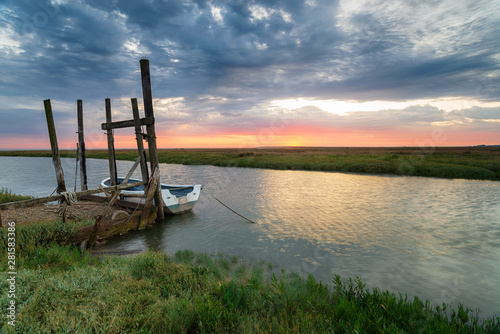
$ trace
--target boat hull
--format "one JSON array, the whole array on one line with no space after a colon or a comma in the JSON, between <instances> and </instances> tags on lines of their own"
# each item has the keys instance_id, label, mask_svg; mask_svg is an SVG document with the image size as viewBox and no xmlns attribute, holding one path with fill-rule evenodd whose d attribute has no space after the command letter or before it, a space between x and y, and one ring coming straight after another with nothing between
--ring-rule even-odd
<instances>
[{"instance_id":1,"label":"boat hull","mask_svg":"<svg viewBox=\"0 0 500 334\"><path fill-rule=\"evenodd\" d=\"M170 214L179 214L191 211L194 207L196 203L196 201L191 201L193 202L187 202L183 204L179 204L175 205L167 206L164 205L164 212Z\"/></svg>"},{"instance_id":2,"label":"boat hull","mask_svg":"<svg viewBox=\"0 0 500 334\"><path fill-rule=\"evenodd\" d=\"M171 185L161 184L161 189L164 211L168 214L179 214L191 211L197 202L201 192L202 186L200 185ZM140 186L138 187L123 189L120 193L124 200L128 202L140 204L145 204L144 187ZM101 186L104 188L110 186L110 179L108 178L101 181ZM128 183L139 182L142 180L130 178ZM124 178L118 178L118 183L123 182Z\"/></svg>"}]
</instances>

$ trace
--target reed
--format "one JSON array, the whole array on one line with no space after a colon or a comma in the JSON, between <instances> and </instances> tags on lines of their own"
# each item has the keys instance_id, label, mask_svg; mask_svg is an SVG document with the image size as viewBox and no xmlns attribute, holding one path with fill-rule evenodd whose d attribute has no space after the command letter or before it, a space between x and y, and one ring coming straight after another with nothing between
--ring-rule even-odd
<instances>
[{"instance_id":1,"label":"reed","mask_svg":"<svg viewBox=\"0 0 500 334\"><path fill-rule=\"evenodd\" d=\"M3 187L1 188L0 189L0 204L12 202L26 200L34 198L31 196L12 194L12 191L4 187Z\"/></svg>"}]
</instances>

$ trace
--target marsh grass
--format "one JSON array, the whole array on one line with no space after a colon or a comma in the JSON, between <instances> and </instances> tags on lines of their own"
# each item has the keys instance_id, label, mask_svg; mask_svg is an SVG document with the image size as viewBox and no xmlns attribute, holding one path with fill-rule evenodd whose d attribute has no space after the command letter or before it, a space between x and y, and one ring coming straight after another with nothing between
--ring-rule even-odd
<instances>
[{"instance_id":1,"label":"marsh grass","mask_svg":"<svg viewBox=\"0 0 500 334\"><path fill-rule=\"evenodd\" d=\"M34 198L31 196L12 194L11 190L8 189L4 187L0 188L0 204L12 202L26 200Z\"/></svg>"},{"instance_id":2,"label":"marsh grass","mask_svg":"<svg viewBox=\"0 0 500 334\"><path fill-rule=\"evenodd\" d=\"M131 257L112 257L98 258L78 251L75 247L60 245L70 230L60 226L55 226L41 235L37 229L30 237L19 237L16 299L18 307L15 327L8 326L5 321L0 323L0 331L6 333L222 333L376 333L426 333L499 333L500 317L481 319L478 314L460 304L455 310L446 305L435 307L416 298L410 301L407 297L376 289L368 290L359 278L343 281L337 274L330 285L319 283L311 276L304 278L294 273L276 272L265 262L246 262L239 258L222 254L212 255L190 251L179 251L172 257L164 253L147 252ZM0 289L5 292L8 287L7 274L3 269L0 278ZM5 310L9 301L6 294L0 294L0 308ZM1 268L6 267L5 256L0 259Z\"/></svg>"},{"instance_id":3,"label":"marsh grass","mask_svg":"<svg viewBox=\"0 0 500 334\"><path fill-rule=\"evenodd\" d=\"M280 148L236 149L159 149L159 162L164 163L194 165L211 165L227 167L239 167L262 168L282 170L306 170L348 172L376 174L387 174L449 178L488 180L500 180L500 147L437 147L423 148L419 147L367 148L319 148L297 147L284 147ZM0 151L0 155L23 156L50 156L50 151ZM116 159L136 161L137 155L136 150L116 150ZM106 150L87 150L87 158L107 159L108 155ZM76 157L76 152L71 150L61 151L61 157Z\"/></svg>"},{"instance_id":4,"label":"marsh grass","mask_svg":"<svg viewBox=\"0 0 500 334\"><path fill-rule=\"evenodd\" d=\"M43 222L31 225L17 225L15 229L16 237L16 262L23 267L31 267L35 264L48 269L54 269L54 264L65 266L73 261L73 257L65 258L68 254L59 250L63 249L61 245L65 244L67 241L79 227L94 223L93 221L83 222L73 222L63 223L59 221ZM0 228L0 254L7 254L7 234L8 232L6 228ZM6 259L0 260L0 269L6 270Z\"/></svg>"}]
</instances>

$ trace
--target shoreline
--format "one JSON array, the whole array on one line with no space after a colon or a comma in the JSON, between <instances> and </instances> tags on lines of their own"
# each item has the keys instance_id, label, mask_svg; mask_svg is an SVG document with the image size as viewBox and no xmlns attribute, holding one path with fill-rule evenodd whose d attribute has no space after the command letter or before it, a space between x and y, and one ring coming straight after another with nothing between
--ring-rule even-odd
<instances>
[{"instance_id":1,"label":"shoreline","mask_svg":"<svg viewBox=\"0 0 500 334\"><path fill-rule=\"evenodd\" d=\"M224 167L237 167L258 168L280 170L293 170L347 172L366 174L384 174L406 176L418 176L443 178L500 181L500 146L476 146L474 147L341 147L297 147L226 149L158 149L159 163L191 165L210 165ZM48 150L41 150L21 151L0 151L0 156L50 157L52 153ZM116 149L116 160L123 160L135 161L137 157L136 149ZM86 157L96 159L108 159L107 150L86 150ZM76 158L76 150L60 150L61 157Z\"/></svg>"}]
</instances>

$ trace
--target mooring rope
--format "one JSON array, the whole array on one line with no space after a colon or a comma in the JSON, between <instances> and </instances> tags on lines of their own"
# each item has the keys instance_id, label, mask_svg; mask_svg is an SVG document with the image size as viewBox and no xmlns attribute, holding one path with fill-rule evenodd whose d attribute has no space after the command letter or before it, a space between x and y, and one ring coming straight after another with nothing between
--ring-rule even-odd
<instances>
[{"instance_id":1,"label":"mooring rope","mask_svg":"<svg viewBox=\"0 0 500 334\"><path fill-rule=\"evenodd\" d=\"M245 217L229 207L216 197L210 193L207 193L211 196L217 201L232 212L244 219L251 223L256 224L258 224L257 223Z\"/></svg>"},{"instance_id":2,"label":"mooring rope","mask_svg":"<svg viewBox=\"0 0 500 334\"><path fill-rule=\"evenodd\" d=\"M65 202L69 204L75 203L77 201L77 197L76 193L71 191L66 191L68 192L62 192L61 194L64 198Z\"/></svg>"},{"instance_id":3,"label":"mooring rope","mask_svg":"<svg viewBox=\"0 0 500 334\"><path fill-rule=\"evenodd\" d=\"M52 196L54 193L57 193L55 192L59 189L58 188L57 186L54 190L48 197Z\"/></svg>"}]
</instances>

